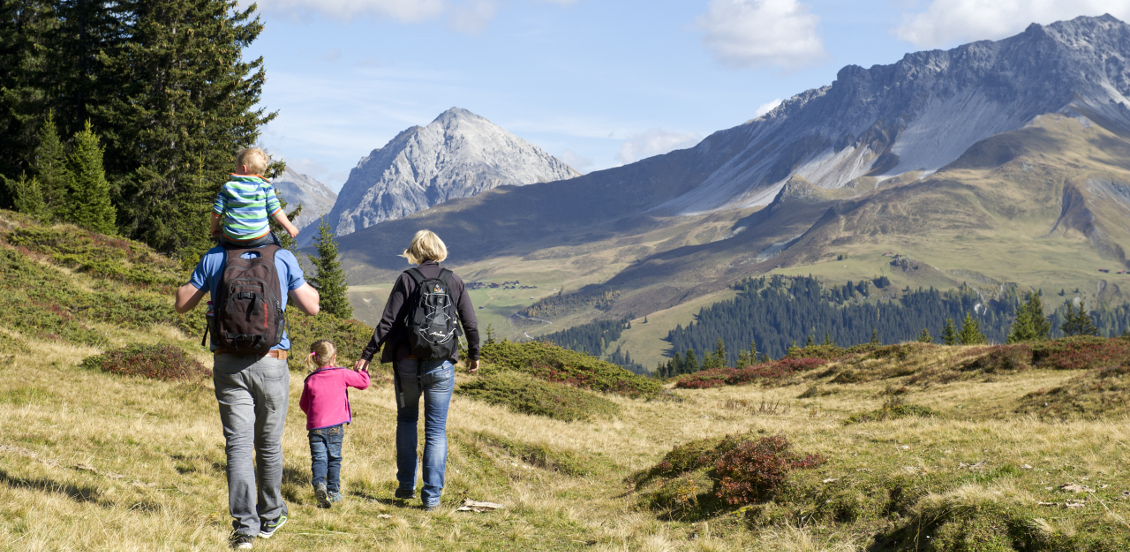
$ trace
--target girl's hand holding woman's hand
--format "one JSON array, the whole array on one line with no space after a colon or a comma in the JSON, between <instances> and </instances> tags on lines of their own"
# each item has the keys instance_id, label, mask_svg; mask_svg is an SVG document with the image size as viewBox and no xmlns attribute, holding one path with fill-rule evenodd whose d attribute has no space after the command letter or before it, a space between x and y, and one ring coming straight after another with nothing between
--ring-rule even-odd
<instances>
[{"instance_id":1,"label":"girl's hand holding woman's hand","mask_svg":"<svg viewBox=\"0 0 1130 552\"><path fill-rule=\"evenodd\" d=\"M356 361L353 367L354 371L361 371L364 370L366 372L370 362L362 359L357 361Z\"/></svg>"}]
</instances>

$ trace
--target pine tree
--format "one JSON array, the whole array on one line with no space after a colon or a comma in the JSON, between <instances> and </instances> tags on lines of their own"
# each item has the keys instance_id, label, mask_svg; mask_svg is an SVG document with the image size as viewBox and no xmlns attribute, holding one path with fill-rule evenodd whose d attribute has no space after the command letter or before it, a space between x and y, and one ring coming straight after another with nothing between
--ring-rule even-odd
<instances>
[{"instance_id":1,"label":"pine tree","mask_svg":"<svg viewBox=\"0 0 1130 552\"><path fill-rule=\"evenodd\" d=\"M1061 327L1061 331L1067 336L1098 336L1099 332L1085 307L1085 303L1081 304L1077 312L1075 312L1070 302L1068 302L1066 315L1066 319Z\"/></svg>"},{"instance_id":2,"label":"pine tree","mask_svg":"<svg viewBox=\"0 0 1130 552\"><path fill-rule=\"evenodd\" d=\"M320 299L319 303L321 310L340 318L347 319L352 318L353 310L348 300L347 293L348 289L345 273L342 269L338 256L338 249L332 230L322 216L318 226L319 234L313 239L318 256L308 255L310 261L316 269L316 276L307 278L311 285L319 291Z\"/></svg>"},{"instance_id":3,"label":"pine tree","mask_svg":"<svg viewBox=\"0 0 1130 552\"><path fill-rule=\"evenodd\" d=\"M487 338L484 344L495 344L493 329L492 325L488 323L485 331Z\"/></svg>"},{"instance_id":4,"label":"pine tree","mask_svg":"<svg viewBox=\"0 0 1130 552\"><path fill-rule=\"evenodd\" d=\"M826 332L823 340L822 345L827 346L835 346L835 342L831 339L830 334L830 332Z\"/></svg>"},{"instance_id":5,"label":"pine tree","mask_svg":"<svg viewBox=\"0 0 1130 552\"><path fill-rule=\"evenodd\" d=\"M56 218L63 218L67 201L67 183L68 177L66 165L66 150L59 136L53 115L50 111L40 127L38 135L38 142L34 155L34 167L36 177L40 184L46 209Z\"/></svg>"},{"instance_id":6,"label":"pine tree","mask_svg":"<svg viewBox=\"0 0 1130 552\"><path fill-rule=\"evenodd\" d=\"M183 258L194 259L212 244L208 233L210 203L232 168L234 152L256 142L260 127L276 116L258 105L265 77L261 58L247 63L242 58L243 51L259 36L263 26L250 7L243 11L229 0L151 2L144 0L120 0L113 4L114 16L126 25L116 46L99 57L101 71L118 86L117 94L90 110L94 118L107 124L107 159L112 159L111 172L124 178L121 190L125 232L163 251L175 252Z\"/></svg>"},{"instance_id":7,"label":"pine tree","mask_svg":"<svg viewBox=\"0 0 1130 552\"><path fill-rule=\"evenodd\" d=\"M870 343L873 345L881 345L881 342L879 338L878 331L876 328L873 328L872 331Z\"/></svg>"},{"instance_id":8,"label":"pine tree","mask_svg":"<svg viewBox=\"0 0 1130 552\"><path fill-rule=\"evenodd\" d=\"M925 343L933 343L933 338L927 328L923 328L922 332L918 338L918 342Z\"/></svg>"},{"instance_id":9,"label":"pine tree","mask_svg":"<svg viewBox=\"0 0 1130 552\"><path fill-rule=\"evenodd\" d=\"M1008 337L1006 343L1020 343L1035 340L1035 330L1026 304L1019 307Z\"/></svg>"},{"instance_id":10,"label":"pine tree","mask_svg":"<svg viewBox=\"0 0 1130 552\"><path fill-rule=\"evenodd\" d=\"M75 134L73 150L67 159L67 197L63 219L78 225L89 230L105 234L116 234L116 210L110 201L110 188L103 169L103 152L98 138L93 132L88 121L83 131Z\"/></svg>"},{"instance_id":11,"label":"pine tree","mask_svg":"<svg viewBox=\"0 0 1130 552\"><path fill-rule=\"evenodd\" d=\"M958 335L958 339L962 345L972 345L983 344L987 342L987 338L980 332L980 324L971 314L967 312L960 331Z\"/></svg>"},{"instance_id":12,"label":"pine tree","mask_svg":"<svg viewBox=\"0 0 1130 552\"><path fill-rule=\"evenodd\" d=\"M25 174L21 174L20 178L15 181L11 181L13 189L11 190L15 209L19 212L38 218L42 218L47 214L47 210L39 182L34 176L29 180Z\"/></svg>"},{"instance_id":13,"label":"pine tree","mask_svg":"<svg viewBox=\"0 0 1130 552\"><path fill-rule=\"evenodd\" d=\"M57 70L48 57L58 25L54 1L42 0L0 0L0 138L0 183L15 181L20 174L28 172L35 176L33 158L39 124L44 113L48 112L53 89L52 76ZM7 207L12 205L11 190L14 182L0 187L0 206Z\"/></svg>"},{"instance_id":14,"label":"pine tree","mask_svg":"<svg viewBox=\"0 0 1130 552\"><path fill-rule=\"evenodd\" d=\"M958 335L952 318L947 318L942 333L943 343L946 345L954 345L958 343Z\"/></svg>"},{"instance_id":15,"label":"pine tree","mask_svg":"<svg viewBox=\"0 0 1130 552\"><path fill-rule=\"evenodd\" d=\"M683 373L693 373L700 370L700 366L695 353L693 349L688 349L686 352L683 364Z\"/></svg>"},{"instance_id":16,"label":"pine tree","mask_svg":"<svg viewBox=\"0 0 1130 552\"><path fill-rule=\"evenodd\" d=\"M1032 325L1036 340L1046 340L1050 339L1053 326L1051 322L1044 312L1040 292L1029 293L1027 305L1028 315Z\"/></svg>"},{"instance_id":17,"label":"pine tree","mask_svg":"<svg viewBox=\"0 0 1130 552\"><path fill-rule=\"evenodd\" d=\"M726 351L723 340L720 337L717 341L716 349L714 354L715 364L717 368L725 367L727 363L726 358Z\"/></svg>"}]
</instances>

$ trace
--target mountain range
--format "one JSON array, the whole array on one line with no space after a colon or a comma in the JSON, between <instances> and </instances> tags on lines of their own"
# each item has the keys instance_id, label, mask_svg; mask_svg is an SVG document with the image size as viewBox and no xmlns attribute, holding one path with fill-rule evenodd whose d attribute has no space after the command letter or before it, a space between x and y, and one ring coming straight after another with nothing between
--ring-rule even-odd
<instances>
[{"instance_id":1,"label":"mountain range","mask_svg":"<svg viewBox=\"0 0 1130 552\"><path fill-rule=\"evenodd\" d=\"M1130 246L1130 127L1130 26L1108 15L1028 27L1023 33L1000 41L980 41L952 49L911 53L895 64L843 68L832 84L798 94L770 112L731 129L715 132L696 146L576 178L519 187L504 186L342 236L338 241L353 284L379 281L404 265L396 256L417 228L435 229L448 244L452 263L483 277L499 273L498 260L511 272L537 273L568 282L571 289L615 291L618 298L577 313L574 319L627 315L638 317L721 291L745 276L767 273L812 273L832 281L888 274L898 286L980 284L988 294L1008 283L1043 288L1077 285L1093 300L1122 299L1119 281L1097 269L1126 268L1125 248ZM906 270L893 263L912 259Z\"/></svg>"}]
</instances>

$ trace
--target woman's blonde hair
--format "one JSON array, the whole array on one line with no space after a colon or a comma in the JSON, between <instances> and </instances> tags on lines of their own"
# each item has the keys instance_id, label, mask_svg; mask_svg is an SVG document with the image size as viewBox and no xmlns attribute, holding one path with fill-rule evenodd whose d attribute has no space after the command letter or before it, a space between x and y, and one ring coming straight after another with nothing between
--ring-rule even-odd
<instances>
[{"instance_id":1,"label":"woman's blonde hair","mask_svg":"<svg viewBox=\"0 0 1130 552\"><path fill-rule=\"evenodd\" d=\"M429 230L424 229L417 232L413 238L409 246L401 256L406 258L410 264L420 264L428 260L433 260L437 262L443 262L447 257L447 250L443 241L434 233Z\"/></svg>"},{"instance_id":2,"label":"woman's blonde hair","mask_svg":"<svg viewBox=\"0 0 1130 552\"><path fill-rule=\"evenodd\" d=\"M311 354L306 356L304 362L309 369L314 370L332 364L336 356L336 348L332 341L323 339L315 341L310 348Z\"/></svg>"},{"instance_id":3,"label":"woman's blonde hair","mask_svg":"<svg viewBox=\"0 0 1130 552\"><path fill-rule=\"evenodd\" d=\"M261 149L256 147L242 149L237 155L236 162L236 169L241 170L242 166L246 166L250 174L261 175L265 172L268 165L268 158L265 152Z\"/></svg>"}]
</instances>

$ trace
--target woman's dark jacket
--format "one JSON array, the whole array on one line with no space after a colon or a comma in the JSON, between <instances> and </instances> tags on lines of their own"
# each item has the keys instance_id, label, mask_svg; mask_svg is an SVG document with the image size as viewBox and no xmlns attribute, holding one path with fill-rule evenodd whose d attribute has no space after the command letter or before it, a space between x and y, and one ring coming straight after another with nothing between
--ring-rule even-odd
<instances>
[{"instance_id":1,"label":"woman's dark jacket","mask_svg":"<svg viewBox=\"0 0 1130 552\"><path fill-rule=\"evenodd\" d=\"M383 345L380 362L387 363L398 361L410 355L407 331L405 321L414 305L409 305L407 299L415 290L416 284L413 278L406 272L401 274L395 283L384 310L382 318L375 328L373 337L360 356L362 360L369 361ZM455 302L463 331L468 343L468 360L479 360L479 334L474 309L461 277L452 273L450 280L449 292ZM442 269L436 261L426 261L417 267L425 278L438 278ZM458 358L451 358L451 362L456 362Z\"/></svg>"}]
</instances>

